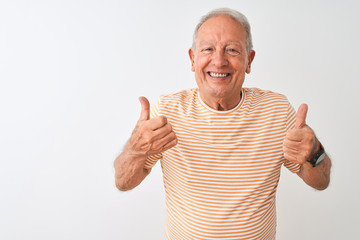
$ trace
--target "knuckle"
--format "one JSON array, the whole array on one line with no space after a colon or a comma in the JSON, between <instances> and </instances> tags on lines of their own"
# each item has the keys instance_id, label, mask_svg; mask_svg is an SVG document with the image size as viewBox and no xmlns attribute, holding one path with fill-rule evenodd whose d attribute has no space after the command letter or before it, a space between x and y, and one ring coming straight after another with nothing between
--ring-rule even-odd
<instances>
[{"instance_id":1,"label":"knuckle","mask_svg":"<svg viewBox=\"0 0 360 240\"><path fill-rule=\"evenodd\" d=\"M313 132L309 132L311 133L308 133L307 138L308 141L312 143L314 141L315 137L314 133Z\"/></svg>"},{"instance_id":2,"label":"knuckle","mask_svg":"<svg viewBox=\"0 0 360 240\"><path fill-rule=\"evenodd\" d=\"M165 125L167 122L167 118L165 116L161 115L160 117L159 115L159 120L162 125Z\"/></svg>"},{"instance_id":3,"label":"knuckle","mask_svg":"<svg viewBox=\"0 0 360 240\"><path fill-rule=\"evenodd\" d=\"M292 134L292 132L294 131L290 130L286 133L285 138L285 139L289 138Z\"/></svg>"},{"instance_id":4,"label":"knuckle","mask_svg":"<svg viewBox=\"0 0 360 240\"><path fill-rule=\"evenodd\" d=\"M148 131L147 125L145 124L139 124L136 128L138 132L143 133L144 133Z\"/></svg>"},{"instance_id":5,"label":"knuckle","mask_svg":"<svg viewBox=\"0 0 360 240\"><path fill-rule=\"evenodd\" d=\"M313 148L312 145L307 145L306 150L307 153L310 154Z\"/></svg>"},{"instance_id":6,"label":"knuckle","mask_svg":"<svg viewBox=\"0 0 360 240\"><path fill-rule=\"evenodd\" d=\"M308 139L312 139L315 138L315 134L313 130L310 128L308 128L303 131L305 131L305 135Z\"/></svg>"},{"instance_id":7,"label":"knuckle","mask_svg":"<svg viewBox=\"0 0 360 240\"><path fill-rule=\"evenodd\" d=\"M312 144L308 142L307 142L303 144L301 150L302 148L303 155L306 156L307 156L311 153L312 149Z\"/></svg>"},{"instance_id":8,"label":"knuckle","mask_svg":"<svg viewBox=\"0 0 360 240\"><path fill-rule=\"evenodd\" d=\"M153 144L151 149L156 152L160 152L162 148L162 146L158 144Z\"/></svg>"},{"instance_id":9,"label":"knuckle","mask_svg":"<svg viewBox=\"0 0 360 240\"><path fill-rule=\"evenodd\" d=\"M143 135L142 139L145 144L150 145L151 145L152 141L152 136L148 135L150 134L147 134Z\"/></svg>"},{"instance_id":10,"label":"knuckle","mask_svg":"<svg viewBox=\"0 0 360 240\"><path fill-rule=\"evenodd\" d=\"M287 148L284 144L282 148L282 149L285 154L287 152Z\"/></svg>"},{"instance_id":11,"label":"knuckle","mask_svg":"<svg viewBox=\"0 0 360 240\"><path fill-rule=\"evenodd\" d=\"M149 145L145 143L145 144L140 145L139 150L144 153L146 154L150 149L150 146Z\"/></svg>"}]
</instances>

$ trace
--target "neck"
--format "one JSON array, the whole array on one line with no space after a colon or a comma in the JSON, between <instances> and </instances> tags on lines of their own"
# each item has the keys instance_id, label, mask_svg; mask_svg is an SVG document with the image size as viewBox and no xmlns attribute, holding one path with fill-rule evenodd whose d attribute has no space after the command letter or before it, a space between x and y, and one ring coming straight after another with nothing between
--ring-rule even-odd
<instances>
[{"instance_id":1,"label":"neck","mask_svg":"<svg viewBox=\"0 0 360 240\"><path fill-rule=\"evenodd\" d=\"M222 98L213 98L205 96L206 97L201 96L200 92L199 91L199 95L202 101L209 107L215 110L220 111L226 111L230 110L234 108L240 103L242 96L242 92L237 96L230 99Z\"/></svg>"}]
</instances>

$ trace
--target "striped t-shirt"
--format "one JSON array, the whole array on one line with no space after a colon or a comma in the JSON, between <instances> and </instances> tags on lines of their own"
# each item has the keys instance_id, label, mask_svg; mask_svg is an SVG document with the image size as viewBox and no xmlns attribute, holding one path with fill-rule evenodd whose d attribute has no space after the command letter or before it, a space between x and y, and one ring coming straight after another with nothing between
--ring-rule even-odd
<instances>
[{"instance_id":1,"label":"striped t-shirt","mask_svg":"<svg viewBox=\"0 0 360 240\"><path fill-rule=\"evenodd\" d=\"M178 145L160 154L148 157L144 167L151 168L160 158L163 173L167 210L167 217L165 234L167 239L185 240L190 239L274 239L276 230L275 196L280 174L280 170L282 163L293 172L299 172L300 166L287 161L283 156L282 143L287 131L294 127L296 113L284 95L255 88L242 88L242 100L234 109L227 111L217 111L207 106L199 97L198 89L185 90L175 94L167 95L159 99L158 103L152 108L151 117L162 115L166 116L178 138Z\"/></svg>"}]
</instances>

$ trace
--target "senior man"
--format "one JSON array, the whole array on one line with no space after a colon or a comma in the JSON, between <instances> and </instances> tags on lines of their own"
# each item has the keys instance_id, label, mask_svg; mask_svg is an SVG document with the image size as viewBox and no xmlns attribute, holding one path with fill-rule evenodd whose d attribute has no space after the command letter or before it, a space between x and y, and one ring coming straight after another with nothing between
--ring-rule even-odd
<instances>
[{"instance_id":1,"label":"senior man","mask_svg":"<svg viewBox=\"0 0 360 240\"><path fill-rule=\"evenodd\" d=\"M150 110L149 101L144 97L140 97L142 109L140 117L134 130L123 151L114 163L115 169L116 186L123 191L129 190L137 186L149 173L157 161L161 160L166 195L167 217L165 234L167 239L275 239L276 227L275 196L282 165L298 175L309 185L316 189L325 189L329 184L331 162L313 131L306 123L307 105L300 105L297 114L285 96L270 91L253 88L242 88L246 73L251 73L251 64L255 55L252 45L250 26L245 16L238 12L230 9L216 9L203 17L195 29L193 47L188 51L198 88L186 90L161 97L156 105Z\"/></svg>"}]
</instances>

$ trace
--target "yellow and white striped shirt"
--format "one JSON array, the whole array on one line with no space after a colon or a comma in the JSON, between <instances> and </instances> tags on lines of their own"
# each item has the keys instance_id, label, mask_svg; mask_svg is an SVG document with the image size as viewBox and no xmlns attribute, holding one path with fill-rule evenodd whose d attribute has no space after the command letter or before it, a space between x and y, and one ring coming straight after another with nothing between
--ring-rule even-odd
<instances>
[{"instance_id":1,"label":"yellow and white striped shirt","mask_svg":"<svg viewBox=\"0 0 360 240\"><path fill-rule=\"evenodd\" d=\"M280 170L282 163L293 172L299 172L300 166L287 161L283 156L282 143L287 131L294 127L296 113L285 96L270 91L266 91L255 88L242 88L242 100L234 109L227 111L217 111L210 108L200 99L198 89L191 89L162 97L152 109L151 116L163 115L168 118L178 139L178 144L174 147L161 154L149 156L144 167L151 168L160 158L163 172L167 210L166 238L171 240L202 239L274 239L276 230L275 196L280 174Z\"/></svg>"}]
</instances>

